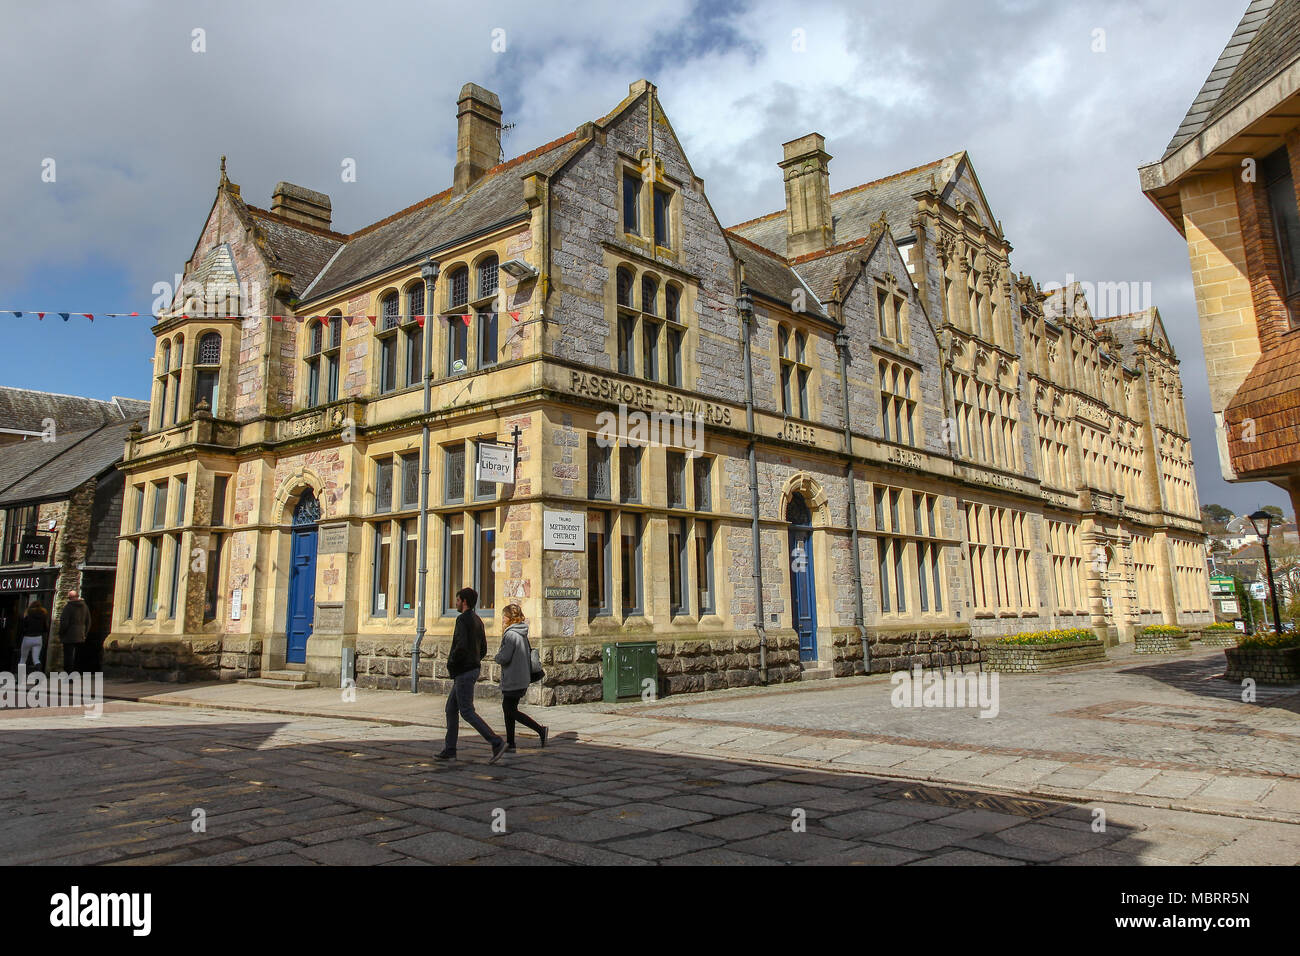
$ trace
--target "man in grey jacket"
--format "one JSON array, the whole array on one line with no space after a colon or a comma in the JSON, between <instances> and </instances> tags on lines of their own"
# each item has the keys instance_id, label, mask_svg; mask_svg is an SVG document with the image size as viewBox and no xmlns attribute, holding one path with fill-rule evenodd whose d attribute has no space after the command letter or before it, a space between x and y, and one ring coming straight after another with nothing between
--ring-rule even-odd
<instances>
[{"instance_id":1,"label":"man in grey jacket","mask_svg":"<svg viewBox=\"0 0 1300 956\"><path fill-rule=\"evenodd\" d=\"M541 746L545 747L548 735L548 728L538 723L517 708L532 679L532 652L528 637L529 628L519 605L511 604L503 609L503 621L505 628L502 637L502 645L495 658L502 669L500 683L506 727L506 752L515 753L515 725L517 721L537 733L541 739Z\"/></svg>"}]
</instances>

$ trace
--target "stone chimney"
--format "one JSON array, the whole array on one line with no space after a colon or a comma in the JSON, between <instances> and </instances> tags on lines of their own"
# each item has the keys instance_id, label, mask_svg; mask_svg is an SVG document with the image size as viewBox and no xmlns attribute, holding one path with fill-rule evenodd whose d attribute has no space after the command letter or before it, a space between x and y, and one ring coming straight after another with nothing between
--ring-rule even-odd
<instances>
[{"instance_id":1,"label":"stone chimney","mask_svg":"<svg viewBox=\"0 0 1300 956\"><path fill-rule=\"evenodd\" d=\"M817 133L811 133L784 144L784 160L779 164L784 172L788 231L786 256L790 258L828 248L834 244L834 231L830 202L828 162L832 158L824 149L824 137Z\"/></svg>"},{"instance_id":2,"label":"stone chimney","mask_svg":"<svg viewBox=\"0 0 1300 956\"><path fill-rule=\"evenodd\" d=\"M272 199L271 212L288 219L318 228L329 230L331 226L332 208L329 196L294 184L281 181L275 188Z\"/></svg>"},{"instance_id":3,"label":"stone chimney","mask_svg":"<svg viewBox=\"0 0 1300 956\"><path fill-rule=\"evenodd\" d=\"M454 174L453 192L458 194L468 190L487 170L500 163L501 147L501 105L497 95L473 83L466 83L460 92L458 103L457 159Z\"/></svg>"}]
</instances>

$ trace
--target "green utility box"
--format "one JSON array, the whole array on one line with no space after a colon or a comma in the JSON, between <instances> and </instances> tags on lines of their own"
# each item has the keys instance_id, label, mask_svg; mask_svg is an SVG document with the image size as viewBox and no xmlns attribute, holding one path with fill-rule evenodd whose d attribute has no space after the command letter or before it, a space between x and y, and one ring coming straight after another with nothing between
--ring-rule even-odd
<instances>
[{"instance_id":1,"label":"green utility box","mask_svg":"<svg viewBox=\"0 0 1300 956\"><path fill-rule=\"evenodd\" d=\"M644 690L649 687L653 695L650 699L656 699L658 692L658 662L656 641L643 642L604 643L602 657L603 701L610 702L642 699Z\"/></svg>"}]
</instances>

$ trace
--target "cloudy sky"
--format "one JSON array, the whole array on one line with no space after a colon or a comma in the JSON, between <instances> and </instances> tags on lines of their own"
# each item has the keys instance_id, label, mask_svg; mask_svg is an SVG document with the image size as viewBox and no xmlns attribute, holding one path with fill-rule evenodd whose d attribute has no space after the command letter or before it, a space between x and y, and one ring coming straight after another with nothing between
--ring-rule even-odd
<instances>
[{"instance_id":1,"label":"cloudy sky","mask_svg":"<svg viewBox=\"0 0 1300 956\"><path fill-rule=\"evenodd\" d=\"M779 144L814 129L826 136L835 191L966 149L1013 246L1012 265L1042 281L1148 282L1182 362L1202 500L1242 510L1287 499L1271 485L1229 485L1220 480L1185 243L1138 189L1137 165L1158 158L1246 7L1245 0L1160 0L1062 3L1045 0L810 2L479 3L173 3L118 0L111 4L49 3L5 10L0 38L0 97L7 135L0 139L0 309L148 313L155 283L171 280L189 255L212 200L221 154L248 202L268 207L275 182L289 180L331 194L336 230L353 230L449 186L455 153L455 98L463 82L474 81L500 94L507 124L506 155L515 156L610 110L638 77L651 79L723 223L740 222L784 205ZM6 333L0 355L0 384L95 396L148 396L152 338L146 319L50 321L0 316ZM356 182L340 181L346 159L356 160ZM46 159L55 160L55 182L41 181Z\"/></svg>"}]
</instances>

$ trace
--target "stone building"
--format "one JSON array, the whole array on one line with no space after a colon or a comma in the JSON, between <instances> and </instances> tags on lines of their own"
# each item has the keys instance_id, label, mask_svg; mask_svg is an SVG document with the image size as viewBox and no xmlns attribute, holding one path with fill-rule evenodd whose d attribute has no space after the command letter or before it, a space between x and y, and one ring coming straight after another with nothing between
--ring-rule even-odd
<instances>
[{"instance_id":1,"label":"stone building","mask_svg":"<svg viewBox=\"0 0 1300 956\"><path fill-rule=\"evenodd\" d=\"M1222 474L1229 481L1266 480L1288 491L1294 507L1300 507L1300 209L1295 183L1300 176L1300 0L1253 0L1159 161L1140 168L1142 190L1187 241L1204 347Z\"/></svg>"},{"instance_id":2,"label":"stone building","mask_svg":"<svg viewBox=\"0 0 1300 956\"><path fill-rule=\"evenodd\" d=\"M117 469L130 426L148 413L148 403L124 398L103 401L0 386L0 669L12 670L21 638L18 627L32 599L38 599L57 619L70 589L80 590L92 613L92 645L108 635L121 520L122 474ZM42 656L42 662L56 667L62 664L56 653L53 659Z\"/></svg>"},{"instance_id":3,"label":"stone building","mask_svg":"<svg viewBox=\"0 0 1300 956\"><path fill-rule=\"evenodd\" d=\"M121 578L110 658L120 669L163 676L337 681L353 653L360 686L407 687L421 624L420 686L439 686L459 586L475 586L491 634L504 604L521 603L548 670L538 700L565 703L600 696L602 644L619 640L657 641L662 693L886 670L935 654L972 659L981 637L1060 626L1089 626L1113 642L1145 623L1212 620L1177 363L1156 311L1094 319L1076 285L1051 293L1010 270L1010 249L965 152L832 195L823 137L813 133L784 145L785 210L724 229L648 81L639 81L609 114L520 157L501 163L499 98L470 83L460 97L453 187L348 235L334 230L328 196L281 182L269 210L249 206L224 171L175 306L159 318L152 421L128 446L121 562L138 572ZM513 484L480 481L474 464L494 446L518 444ZM421 440L429 426L426 610L420 617Z\"/></svg>"}]
</instances>

